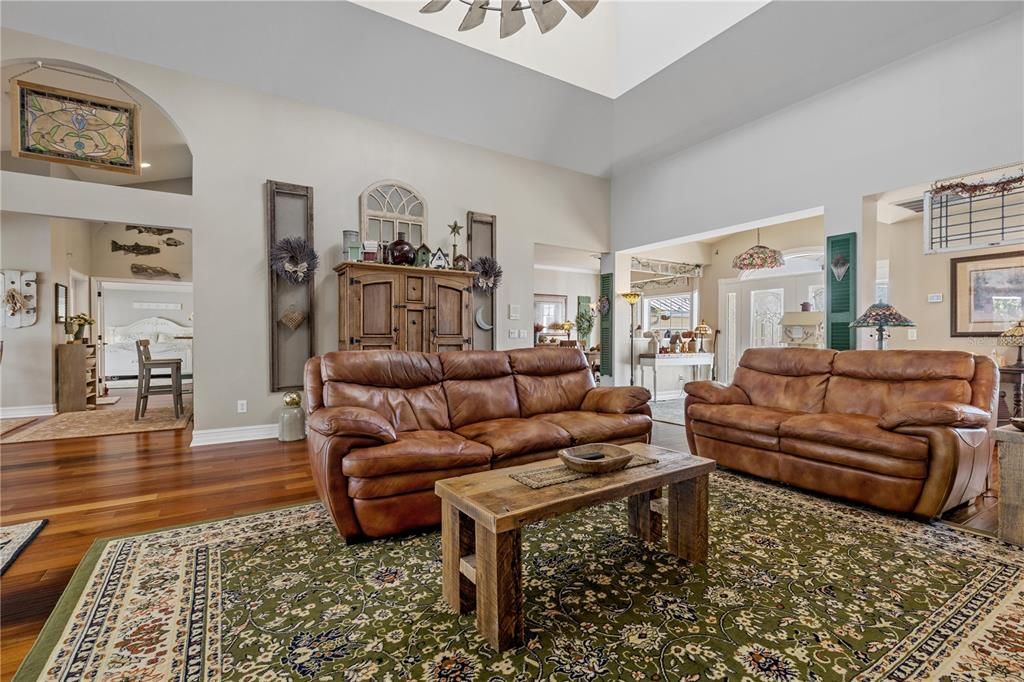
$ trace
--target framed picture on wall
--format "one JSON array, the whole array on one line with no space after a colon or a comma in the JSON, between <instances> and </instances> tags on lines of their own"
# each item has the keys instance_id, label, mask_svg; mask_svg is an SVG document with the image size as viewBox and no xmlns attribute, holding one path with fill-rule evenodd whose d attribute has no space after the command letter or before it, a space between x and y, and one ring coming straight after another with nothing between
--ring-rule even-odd
<instances>
[{"instance_id":1,"label":"framed picture on wall","mask_svg":"<svg viewBox=\"0 0 1024 682\"><path fill-rule=\"evenodd\" d=\"M39 84L16 80L10 85L13 116L11 152L13 156L81 166L137 175L141 173L138 108L135 104Z\"/></svg>"},{"instance_id":2,"label":"framed picture on wall","mask_svg":"<svg viewBox=\"0 0 1024 682\"><path fill-rule=\"evenodd\" d=\"M1018 320L1024 319L1024 250L999 254L951 259L950 277L951 337L997 336Z\"/></svg>"},{"instance_id":3,"label":"framed picture on wall","mask_svg":"<svg viewBox=\"0 0 1024 682\"><path fill-rule=\"evenodd\" d=\"M68 316L68 287L61 283L55 283L55 323L61 325L66 323Z\"/></svg>"}]
</instances>

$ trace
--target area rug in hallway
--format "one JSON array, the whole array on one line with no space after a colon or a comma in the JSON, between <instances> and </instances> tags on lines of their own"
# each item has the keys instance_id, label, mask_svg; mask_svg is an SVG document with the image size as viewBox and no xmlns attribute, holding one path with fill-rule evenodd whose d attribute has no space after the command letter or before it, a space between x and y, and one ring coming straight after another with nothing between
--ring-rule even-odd
<instances>
[{"instance_id":1,"label":"area rug in hallway","mask_svg":"<svg viewBox=\"0 0 1024 682\"><path fill-rule=\"evenodd\" d=\"M119 410L111 409L80 411L62 413L44 420L33 426L19 430L3 437L1 442L5 444L73 438L149 432L154 431L184 429L192 419L191 405L187 404L181 417L175 419L173 407L148 408L144 418L138 421L134 421L134 410Z\"/></svg>"},{"instance_id":2,"label":"area rug in hallway","mask_svg":"<svg viewBox=\"0 0 1024 682\"><path fill-rule=\"evenodd\" d=\"M527 644L499 656L477 634L473 614L454 616L441 599L439 532L345 546L319 503L97 543L84 560L15 680L203 680L684 680L721 679L787 682L802 680L1019 679L1024 670L1019 648L1024 634L1024 553L994 540L849 507L721 472L712 476L709 561L696 567L628 536L622 502L528 527L523 534Z\"/></svg>"},{"instance_id":3,"label":"area rug in hallway","mask_svg":"<svg viewBox=\"0 0 1024 682\"><path fill-rule=\"evenodd\" d=\"M39 533L47 523L47 518L8 526L0 526L0 576L7 570L18 556Z\"/></svg>"},{"instance_id":4,"label":"area rug in hallway","mask_svg":"<svg viewBox=\"0 0 1024 682\"><path fill-rule=\"evenodd\" d=\"M26 417L22 418L12 418L0 419L0 436L8 433L25 425L35 421L35 417Z\"/></svg>"},{"instance_id":5,"label":"area rug in hallway","mask_svg":"<svg viewBox=\"0 0 1024 682\"><path fill-rule=\"evenodd\" d=\"M648 402L652 412L651 417L656 421L666 422L681 425L685 425L684 418L684 398L677 398L677 399L654 401Z\"/></svg>"}]
</instances>

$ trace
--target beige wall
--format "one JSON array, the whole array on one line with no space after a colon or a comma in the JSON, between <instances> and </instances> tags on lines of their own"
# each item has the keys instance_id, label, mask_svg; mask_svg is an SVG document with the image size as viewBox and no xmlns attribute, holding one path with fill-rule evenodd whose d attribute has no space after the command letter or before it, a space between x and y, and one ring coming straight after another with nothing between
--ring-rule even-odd
<instances>
[{"instance_id":1,"label":"beige wall","mask_svg":"<svg viewBox=\"0 0 1024 682\"><path fill-rule=\"evenodd\" d=\"M889 259L889 300L897 310L916 323L917 341L908 340L908 329L894 329L888 347L900 349L941 349L960 350L989 355L995 348L1007 362L1011 357L1011 349L997 347L994 337L950 337L950 260L957 257L991 254L1022 250L1020 245L960 252L925 255L923 251L921 216L889 225L878 224L878 259ZM939 303L929 303L926 296L933 293L941 293L944 299Z\"/></svg>"},{"instance_id":2,"label":"beige wall","mask_svg":"<svg viewBox=\"0 0 1024 682\"><path fill-rule=\"evenodd\" d=\"M54 280L51 276L51 233L48 218L4 212L0 216L0 264L2 268L37 272L38 300L37 322L31 326L14 329L2 328L4 345L3 360L0 366L0 397L3 409L36 407L36 412L44 412L53 406L53 340L55 325L53 321L54 296Z\"/></svg>"},{"instance_id":3,"label":"beige wall","mask_svg":"<svg viewBox=\"0 0 1024 682\"><path fill-rule=\"evenodd\" d=\"M431 246L448 246L447 224L473 210L497 215L496 252L506 274L497 298L496 337L499 348L532 345L532 316L524 314L519 321L507 320L508 304L518 304L523 312L531 310L534 289L533 246L539 242L597 252L609 251L609 181L329 110L242 89L4 29L2 47L3 61L40 58L60 59L101 69L139 88L158 103L182 130L194 157L192 197L138 190L139 201L190 201L192 224L179 224L193 230L195 305L196 426L198 430L275 423L281 396L270 393L264 183L269 179L315 187L315 244L323 263L316 277L316 351L323 352L337 348L337 282L331 267L340 260L341 231L358 226L358 196L367 186L381 179L396 178L418 189L428 203ZM106 187L77 183L74 191L103 197ZM509 329L527 329L526 338L509 339ZM248 400L248 414L235 413L238 399ZM100 202L89 201L94 212Z\"/></svg>"}]
</instances>

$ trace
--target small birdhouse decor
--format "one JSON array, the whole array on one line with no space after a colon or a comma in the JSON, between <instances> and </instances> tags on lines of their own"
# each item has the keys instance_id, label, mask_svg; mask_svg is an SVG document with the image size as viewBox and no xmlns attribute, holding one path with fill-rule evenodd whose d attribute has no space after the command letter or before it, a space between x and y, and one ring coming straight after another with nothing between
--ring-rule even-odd
<instances>
[{"instance_id":1,"label":"small birdhouse decor","mask_svg":"<svg viewBox=\"0 0 1024 682\"><path fill-rule=\"evenodd\" d=\"M453 265L453 269L461 271L469 271L471 266L471 261L467 256L463 254L459 254L454 258Z\"/></svg>"},{"instance_id":2,"label":"small birdhouse decor","mask_svg":"<svg viewBox=\"0 0 1024 682\"><path fill-rule=\"evenodd\" d=\"M432 254L429 267L437 269L446 269L450 268L450 263L448 255L439 247Z\"/></svg>"},{"instance_id":3,"label":"small birdhouse decor","mask_svg":"<svg viewBox=\"0 0 1024 682\"><path fill-rule=\"evenodd\" d=\"M415 267L426 268L430 267L432 253L429 247L424 243L417 248L414 264Z\"/></svg>"}]
</instances>

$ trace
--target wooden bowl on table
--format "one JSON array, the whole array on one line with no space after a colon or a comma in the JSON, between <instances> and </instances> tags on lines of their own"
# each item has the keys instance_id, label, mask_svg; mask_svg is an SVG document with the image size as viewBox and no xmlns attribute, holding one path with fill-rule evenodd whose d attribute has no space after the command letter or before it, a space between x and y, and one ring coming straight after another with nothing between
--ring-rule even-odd
<instances>
[{"instance_id":1,"label":"wooden bowl on table","mask_svg":"<svg viewBox=\"0 0 1024 682\"><path fill-rule=\"evenodd\" d=\"M578 473L591 474L601 474L614 472L625 468L633 457L635 453L625 448L617 445L602 443L594 443L595 444L582 445L558 450L558 455L567 468Z\"/></svg>"}]
</instances>

